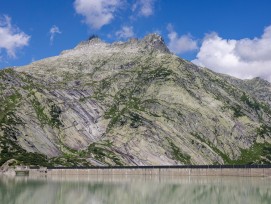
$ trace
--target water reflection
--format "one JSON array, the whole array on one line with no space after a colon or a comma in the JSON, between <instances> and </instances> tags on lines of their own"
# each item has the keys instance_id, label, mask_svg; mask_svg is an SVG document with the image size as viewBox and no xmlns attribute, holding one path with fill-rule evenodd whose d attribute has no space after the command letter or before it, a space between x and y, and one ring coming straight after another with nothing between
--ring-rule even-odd
<instances>
[{"instance_id":1,"label":"water reflection","mask_svg":"<svg viewBox=\"0 0 271 204\"><path fill-rule=\"evenodd\" d=\"M207 204L214 203L227 204L232 203L247 204L270 203L271 199L271 195L270 178L246 178L224 177L159 177L137 176L72 176L67 177L50 177L38 178L18 177L12 178L0 177L0 202L4 204L98 204L125 204L133 203L138 204L173 204L177 203L194 204Z\"/></svg>"}]
</instances>

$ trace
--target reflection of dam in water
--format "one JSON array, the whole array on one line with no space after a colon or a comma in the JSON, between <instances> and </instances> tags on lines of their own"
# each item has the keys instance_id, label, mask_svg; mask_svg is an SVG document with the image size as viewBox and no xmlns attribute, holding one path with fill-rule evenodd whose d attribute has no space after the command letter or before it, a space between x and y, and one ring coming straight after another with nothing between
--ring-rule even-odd
<instances>
[{"instance_id":1,"label":"reflection of dam in water","mask_svg":"<svg viewBox=\"0 0 271 204\"><path fill-rule=\"evenodd\" d=\"M78 176L54 176L33 178L29 177L18 177L12 178L0 177L0 197L1 203L8 204L19 204L23 203L32 204L56 204L67 204L71 203L82 204L88 203L99 204L108 203L112 204L116 203L120 204L139 203L173 204L174 203L196 204L198 203L203 204L218 203L222 204L235 203L257 204L266 203L270 203L271 195L270 178L255 178L225 177L188 177L156 176L102 175L96 175Z\"/></svg>"}]
</instances>

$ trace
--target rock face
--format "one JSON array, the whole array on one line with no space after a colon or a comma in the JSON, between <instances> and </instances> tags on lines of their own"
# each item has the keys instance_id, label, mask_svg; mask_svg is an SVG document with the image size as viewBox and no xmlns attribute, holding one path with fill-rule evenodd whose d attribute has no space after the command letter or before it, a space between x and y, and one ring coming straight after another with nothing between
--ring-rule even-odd
<instances>
[{"instance_id":1,"label":"rock face","mask_svg":"<svg viewBox=\"0 0 271 204\"><path fill-rule=\"evenodd\" d=\"M215 73L205 68L201 68L170 53L163 40L159 35L151 34L140 40L132 39L127 42L117 42L109 45L97 38L81 43L72 50L63 51L60 56L53 57L35 62L27 66L0 70L0 151L0 164L10 159L15 159L24 164L55 166L140 165L208 164L225 164L270 163L271 144L271 111L270 107L271 87L269 82L260 79L242 80Z\"/></svg>"}]
</instances>

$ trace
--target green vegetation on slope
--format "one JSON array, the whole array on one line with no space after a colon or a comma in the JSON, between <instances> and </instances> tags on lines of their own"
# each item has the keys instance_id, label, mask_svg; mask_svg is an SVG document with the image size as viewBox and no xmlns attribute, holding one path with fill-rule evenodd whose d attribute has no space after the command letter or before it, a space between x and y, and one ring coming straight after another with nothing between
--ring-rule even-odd
<instances>
[{"instance_id":1,"label":"green vegetation on slope","mask_svg":"<svg viewBox=\"0 0 271 204\"><path fill-rule=\"evenodd\" d=\"M271 162L271 144L267 143L262 144L260 143L254 143L250 148L246 149L239 149L241 150L241 154L238 159L234 160L230 159L226 154L221 151L216 147L209 141L204 139L200 134L196 133L191 133L191 135L192 135L202 143L209 146L210 148L224 160L224 164L270 164Z\"/></svg>"},{"instance_id":2,"label":"green vegetation on slope","mask_svg":"<svg viewBox=\"0 0 271 204\"><path fill-rule=\"evenodd\" d=\"M9 96L3 101L1 101L0 122L0 166L10 159L16 159L18 162L18 164L33 165L41 165L45 166L48 164L46 156L36 153L28 152L19 146L16 142L21 135L16 127L18 125L24 125L21 119L17 117L15 113L18 106L21 100L21 96L18 92L14 91L15 93Z\"/></svg>"},{"instance_id":3,"label":"green vegetation on slope","mask_svg":"<svg viewBox=\"0 0 271 204\"><path fill-rule=\"evenodd\" d=\"M231 164L271 164L271 144L266 143L264 144L256 143L253 145L248 149L242 149L241 151L241 155L237 160L233 160L228 163Z\"/></svg>"},{"instance_id":4,"label":"green vegetation on slope","mask_svg":"<svg viewBox=\"0 0 271 204\"><path fill-rule=\"evenodd\" d=\"M103 164L111 166L112 165L118 165L120 166L124 164L122 162L118 155L114 152L113 147L113 143L108 140L104 140L106 141L97 142L90 144L87 149L83 150L75 150L68 147L64 147L67 148L67 152L63 154L63 156L58 157L50 159L49 164L49 165L56 166L91 166L91 162L87 161L90 157L91 158Z\"/></svg>"},{"instance_id":5,"label":"green vegetation on slope","mask_svg":"<svg viewBox=\"0 0 271 204\"><path fill-rule=\"evenodd\" d=\"M171 148L170 147L171 151L171 155L172 155L174 160L181 162L183 164L191 164L191 157L185 153L182 152L179 147L176 146L172 140L173 139L171 139L167 137L168 138L166 138Z\"/></svg>"},{"instance_id":6,"label":"green vegetation on slope","mask_svg":"<svg viewBox=\"0 0 271 204\"><path fill-rule=\"evenodd\" d=\"M16 115L16 110L20 108L20 104L23 99L19 91L12 87L11 92L12 93L8 93L0 99L0 154L0 166L8 160L11 159L16 159L18 162L18 164L29 165L33 165L50 166L49 162L46 156L38 153L32 152L28 152L21 147L17 142L21 134L17 126L24 126L23 120ZM52 105L51 110L51 119L48 119L47 115L43 113L44 109L38 101L34 99L31 101L34 108L37 114L38 119L42 122L46 123L49 121L51 125L57 127L61 124L58 118L60 113L57 106ZM8 69L0 71L0 76L2 80L9 77L15 77L15 71L11 69ZM27 88L30 89L30 86Z\"/></svg>"}]
</instances>

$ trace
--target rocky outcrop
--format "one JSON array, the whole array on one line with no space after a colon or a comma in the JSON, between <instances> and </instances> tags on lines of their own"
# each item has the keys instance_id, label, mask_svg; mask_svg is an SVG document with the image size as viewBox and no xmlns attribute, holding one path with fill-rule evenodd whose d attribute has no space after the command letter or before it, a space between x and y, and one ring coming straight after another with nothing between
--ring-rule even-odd
<instances>
[{"instance_id":1,"label":"rocky outcrop","mask_svg":"<svg viewBox=\"0 0 271 204\"><path fill-rule=\"evenodd\" d=\"M14 159L11 159L7 161L3 164L2 165L1 167L0 165L0 176L1 174L4 175L2 174L6 175L10 175L14 174L13 175L15 174L14 170L10 169L10 166L14 165L18 162Z\"/></svg>"},{"instance_id":2,"label":"rocky outcrop","mask_svg":"<svg viewBox=\"0 0 271 204\"><path fill-rule=\"evenodd\" d=\"M163 40L160 36L152 34L141 40L132 39L127 42L106 43L97 38L81 43L72 50L65 51L60 55L35 62L27 66L13 69L5 69L0 72L1 111L0 118L1 134L0 139L1 163L13 158L25 164L62 166L95 165L134 165L197 164L270 163L271 143L270 136L271 130L270 121L271 115L269 95L270 95L270 83L256 78L258 86L253 90L253 81L244 81L223 75L217 74L207 69L202 69L170 53Z\"/></svg>"}]
</instances>

